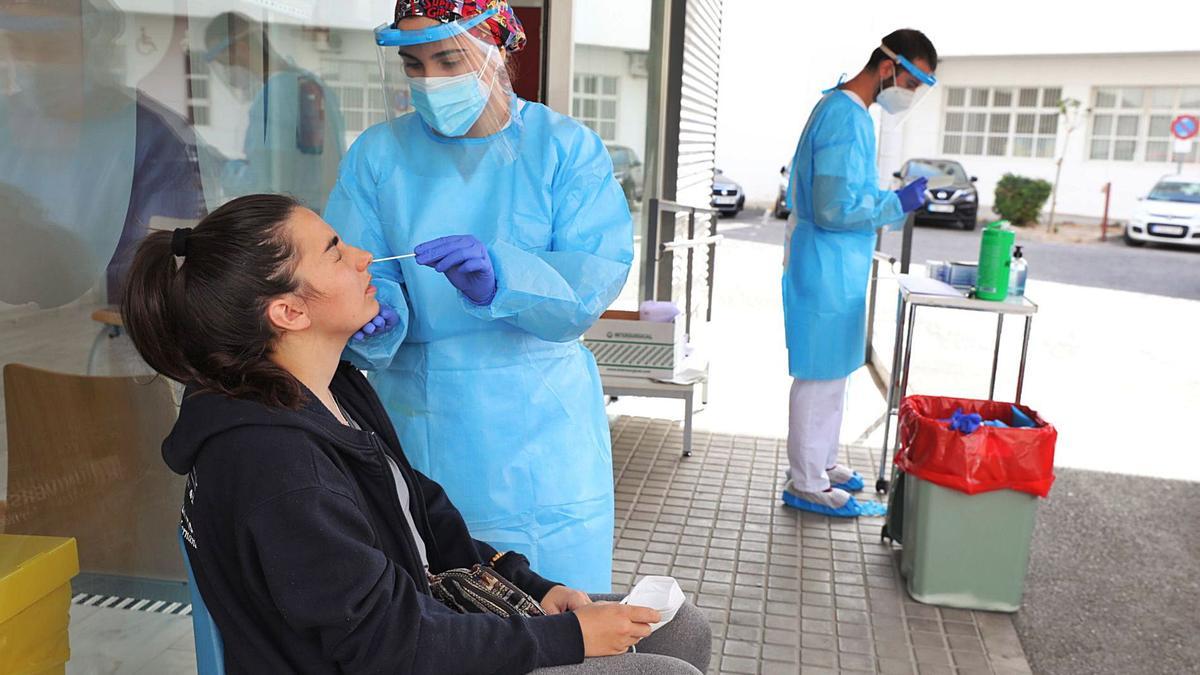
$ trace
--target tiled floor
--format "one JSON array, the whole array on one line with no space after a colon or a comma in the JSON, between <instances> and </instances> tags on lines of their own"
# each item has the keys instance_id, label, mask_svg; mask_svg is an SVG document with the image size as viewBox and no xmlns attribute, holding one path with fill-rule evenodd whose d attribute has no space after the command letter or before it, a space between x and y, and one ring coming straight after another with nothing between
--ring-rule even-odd
<instances>
[{"instance_id":1,"label":"tiled floor","mask_svg":"<svg viewBox=\"0 0 1200 675\"><path fill-rule=\"evenodd\" d=\"M671 574L710 618L714 639L711 673L807 674L812 673L1030 673L1009 615L934 608L909 601L904 591L890 547L879 540L880 519L839 520L799 513L781 505L778 499L786 455L782 440L696 432L694 457L684 459L677 422L623 416L612 423L618 511L613 590L629 589L637 575ZM141 612L75 606L72 613L71 637L75 656L68 670L73 673L195 673L194 654L188 617L156 615L128 617ZM846 459L860 469L872 466L870 451L851 448Z\"/></svg>"},{"instance_id":2,"label":"tiled floor","mask_svg":"<svg viewBox=\"0 0 1200 675\"><path fill-rule=\"evenodd\" d=\"M614 584L618 591L643 574L672 574L709 616L714 637L712 672L729 673L1030 673L1009 615L934 608L910 601L904 591L890 547L879 539L882 519L838 520L802 513L782 506L779 497L787 453L782 440L697 433L695 456L681 459L681 439L676 425L666 420L619 418L612 427L617 482L617 531ZM851 448L846 459L860 470L872 466L872 452Z\"/></svg>"}]
</instances>

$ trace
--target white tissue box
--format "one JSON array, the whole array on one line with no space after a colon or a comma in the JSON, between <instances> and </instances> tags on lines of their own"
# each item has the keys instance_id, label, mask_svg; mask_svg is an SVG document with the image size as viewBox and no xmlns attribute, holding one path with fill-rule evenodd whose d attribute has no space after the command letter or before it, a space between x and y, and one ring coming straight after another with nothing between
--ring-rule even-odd
<instances>
[{"instance_id":1,"label":"white tissue box","mask_svg":"<svg viewBox=\"0 0 1200 675\"><path fill-rule=\"evenodd\" d=\"M605 312L583 336L584 345L594 353L601 375L636 377L672 377L684 370L684 351L686 340L684 329L684 317L679 316L669 323L642 321L636 311L609 310Z\"/></svg>"}]
</instances>

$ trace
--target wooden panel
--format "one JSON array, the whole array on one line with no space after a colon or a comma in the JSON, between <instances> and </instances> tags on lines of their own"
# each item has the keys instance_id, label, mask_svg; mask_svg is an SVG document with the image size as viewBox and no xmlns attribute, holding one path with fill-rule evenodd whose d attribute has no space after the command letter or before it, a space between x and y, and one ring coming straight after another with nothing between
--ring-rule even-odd
<instances>
[{"instance_id":1,"label":"wooden panel","mask_svg":"<svg viewBox=\"0 0 1200 675\"><path fill-rule=\"evenodd\" d=\"M185 579L175 538L185 480L168 469L161 457L161 443L172 428L177 412L169 382L159 377L93 377L52 372L12 363L4 367L9 463L7 512L4 532L76 537L82 571L177 580Z\"/></svg>"}]
</instances>

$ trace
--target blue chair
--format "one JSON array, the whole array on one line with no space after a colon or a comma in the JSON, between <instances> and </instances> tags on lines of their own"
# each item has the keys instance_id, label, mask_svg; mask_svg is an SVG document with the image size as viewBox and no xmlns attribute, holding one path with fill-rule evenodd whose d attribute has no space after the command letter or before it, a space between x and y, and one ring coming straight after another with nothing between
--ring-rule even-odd
<instances>
[{"instance_id":1,"label":"blue chair","mask_svg":"<svg viewBox=\"0 0 1200 675\"><path fill-rule=\"evenodd\" d=\"M206 607L198 589L188 555L187 546L180 528L178 535L180 547L187 575L192 603L192 617L198 675L225 675L223 641L216 625Z\"/></svg>"}]
</instances>

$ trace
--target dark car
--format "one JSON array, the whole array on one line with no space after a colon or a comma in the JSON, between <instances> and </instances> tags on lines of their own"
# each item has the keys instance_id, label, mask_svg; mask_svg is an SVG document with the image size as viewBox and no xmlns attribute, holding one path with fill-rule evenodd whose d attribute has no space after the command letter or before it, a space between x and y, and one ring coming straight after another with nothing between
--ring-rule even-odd
<instances>
[{"instance_id":1,"label":"dark car","mask_svg":"<svg viewBox=\"0 0 1200 675\"><path fill-rule=\"evenodd\" d=\"M713 183L712 197L710 202L711 208L716 210L723 216L735 216L744 208L745 196L740 184L724 176L721 170L717 168Z\"/></svg>"},{"instance_id":2,"label":"dark car","mask_svg":"<svg viewBox=\"0 0 1200 675\"><path fill-rule=\"evenodd\" d=\"M906 162L900 171L892 175L900 182L897 187L905 185L921 177L928 179L930 186L926 193L927 203L915 213L915 224L945 223L958 225L967 230L973 230L977 227L978 195L975 185L977 178L967 174L961 164L953 160L939 159L911 159Z\"/></svg>"},{"instance_id":3,"label":"dark car","mask_svg":"<svg viewBox=\"0 0 1200 675\"><path fill-rule=\"evenodd\" d=\"M612 159L614 170L614 177L622 188L631 207L641 202L643 195L644 176L643 165L634 150L628 147L619 145L606 145Z\"/></svg>"}]
</instances>

